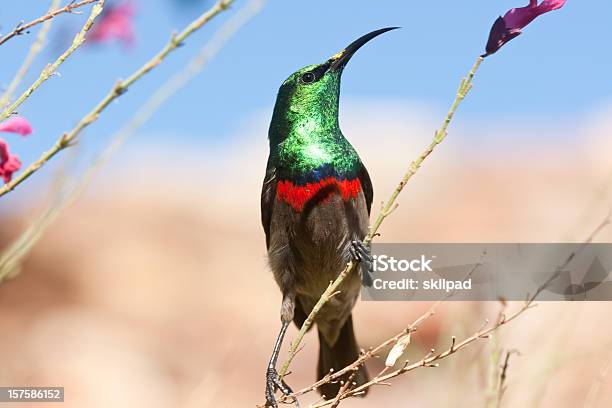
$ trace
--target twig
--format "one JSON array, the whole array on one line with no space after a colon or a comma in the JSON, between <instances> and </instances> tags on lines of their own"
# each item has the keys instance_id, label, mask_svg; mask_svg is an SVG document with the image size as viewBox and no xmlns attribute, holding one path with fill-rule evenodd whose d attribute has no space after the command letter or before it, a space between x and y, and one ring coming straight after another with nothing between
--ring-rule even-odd
<instances>
[{"instance_id":1,"label":"twig","mask_svg":"<svg viewBox=\"0 0 612 408\"><path fill-rule=\"evenodd\" d=\"M506 304L502 301L502 307L495 322L490 326L488 321L472 335L458 343L455 336L451 336L451 344L445 351L437 353L432 349L418 362L411 364L406 360L402 367L390 372L386 369L367 383L346 392L338 397L337 401L357 395L373 385L388 385L388 380L398 376L422 367L437 367L437 361L448 357L481 339L488 339L492 338L491 334L503 326L514 320L527 310L535 306L535 300L543 290L547 288L560 274L563 268L559 267L555 273L537 289L533 295L528 296L522 307L516 312L508 317L505 312ZM441 301L448 298L443 298L432 305L428 312L423 315L408 328L369 352L364 354L352 364L334 373L329 374L312 385L282 399L282 401L290 401L292 397L298 396L314 390L324 384L335 380L348 371L354 370L382 349L390 345L395 345L401 338L415 330L422 321L433 314L434 310ZM509 356L507 354L505 363L500 375L497 390L499 403L503 394ZM587 239L586 242L591 242L603 229L600 224ZM317 408L330 405L333 401L324 401L311 406ZM607 225L604 219L603 225ZM494 361L500 361L497 357ZM475 268L482 263L479 262ZM513 353L517 351L509 351Z\"/></svg>"},{"instance_id":2,"label":"twig","mask_svg":"<svg viewBox=\"0 0 612 408\"><path fill-rule=\"evenodd\" d=\"M30 28L36 25L52 19L56 16L63 13L70 13L74 10L81 7L95 2L100 0L85 0L80 2L76 3L74 1L62 8L54 10L50 10L47 14L40 17L26 24L18 24L15 29L11 32L0 38L0 46L2 45L12 38L21 34ZM58 7L56 5L54 8Z\"/></svg>"},{"instance_id":3,"label":"twig","mask_svg":"<svg viewBox=\"0 0 612 408\"><path fill-rule=\"evenodd\" d=\"M497 405L499 385L500 375L500 360L502 351L499 342L499 337L495 332L491 337L491 354L489 358L489 369L487 381L486 390L484 393L485 401L485 408L495 408Z\"/></svg>"},{"instance_id":4,"label":"twig","mask_svg":"<svg viewBox=\"0 0 612 408\"><path fill-rule=\"evenodd\" d=\"M577 250L573 252L568 256L566 260L561 266L557 268L557 272L563 271L576 256L581 253L584 248L594 240L596 236L600 234L605 228L611 224L612 220L612 208L610 208L605 218L601 222L593 231L584 242L583 241Z\"/></svg>"},{"instance_id":5,"label":"twig","mask_svg":"<svg viewBox=\"0 0 612 408\"><path fill-rule=\"evenodd\" d=\"M512 354L520 354L518 350L512 350L506 351L504 362L500 372L499 377L497 395L497 402L496 406L497 408L501 407L501 402L506 389L506 385L505 384L507 376L507 373L509 365L509 361Z\"/></svg>"},{"instance_id":6,"label":"twig","mask_svg":"<svg viewBox=\"0 0 612 408\"><path fill-rule=\"evenodd\" d=\"M352 382L354 378L357 373L356 369L342 385L338 393L334 399L332 403L331 408L337 408L340 403L340 397L350 389L351 387Z\"/></svg>"},{"instance_id":7,"label":"twig","mask_svg":"<svg viewBox=\"0 0 612 408\"><path fill-rule=\"evenodd\" d=\"M85 40L87 32L91 29L95 20L101 13L104 6L105 0L98 0L97 4L93 7L90 15L82 29L75 37L69 48L54 62L48 65L44 68L39 76L29 88L13 103L1 112L0 116L0 122L4 120L14 113L19 106L42 84L52 76L67 58L83 44Z\"/></svg>"},{"instance_id":8,"label":"twig","mask_svg":"<svg viewBox=\"0 0 612 408\"><path fill-rule=\"evenodd\" d=\"M538 290L518 311L503 320L499 320L490 327L477 331L472 335L459 342L452 342L450 347L441 352L437 353L432 349L427 355L417 362L410 364L407 360L403 366L387 374L376 377L366 383L346 392L340 396L340 400L351 397L361 392L374 385L378 385L386 383L390 379L422 367L437 367L437 361L444 359L456 353L481 339L489 339L491 333L515 319L527 310L534 306L534 300L545 287L543 284ZM332 401L325 401L315 405L312 408L318 408L329 405ZM546 284L550 283L551 279Z\"/></svg>"},{"instance_id":9,"label":"twig","mask_svg":"<svg viewBox=\"0 0 612 408\"><path fill-rule=\"evenodd\" d=\"M395 344L403 337L418 330L418 327L426 320L435 314L435 309L441 303L438 301L433 304L425 313L420 316L409 326L394 336L375 347L361 354L359 358L350 365L340 370L329 373L320 380L309 386L298 391L292 395L296 397L307 393L313 391L322 385L336 380L349 372L354 371L367 360L378 355L379 352L391 345ZM282 401L284 401L288 397L283 397ZM383 373L387 370L385 369Z\"/></svg>"},{"instance_id":10,"label":"twig","mask_svg":"<svg viewBox=\"0 0 612 408\"><path fill-rule=\"evenodd\" d=\"M210 60L216 56L230 38L245 24L257 14L265 4L265 0L250 0L216 32L211 39L189 62L183 69L175 74L158 88L152 95L141 107L126 125L121 128L112 138L108 148L97 157L92 167L100 167L131 137L159 110L164 103L185 86L197 75L201 72Z\"/></svg>"},{"instance_id":11,"label":"twig","mask_svg":"<svg viewBox=\"0 0 612 408\"><path fill-rule=\"evenodd\" d=\"M380 211L375 221L363 241L365 245L369 244L377 233L380 226L384 220L394 209L396 200L409 180L415 175L421 165L440 143L446 138L448 127L457 109L472 87L472 81L479 67L484 59L479 56L467 76L468 77L462 79L454 101L449 110L440 129L436 131L433 140L424 152L412 163L400 182L386 203ZM295 351L302 341L304 336L313 323L316 316L327 301L332 293L336 292L339 286L352 271L357 264L351 260L333 283L329 285L318 301L300 329L298 334L291 344L289 351L289 355L279 371L281 379L287 371L289 366L295 355Z\"/></svg>"},{"instance_id":12,"label":"twig","mask_svg":"<svg viewBox=\"0 0 612 408\"><path fill-rule=\"evenodd\" d=\"M118 81L106 96L70 131L61 136L52 147L14 179L0 188L0 197L11 191L36 172L58 153L71 145L84 129L97 120L101 114L108 106L112 102L128 90L128 88L160 64L167 56L178 48L192 34L217 15L229 7L235 0L220 0L207 11L187 26L182 32L177 35L173 35L168 43L164 46L162 50L124 81Z\"/></svg>"},{"instance_id":13,"label":"twig","mask_svg":"<svg viewBox=\"0 0 612 408\"><path fill-rule=\"evenodd\" d=\"M36 57L43 48L44 44L52 23L53 19L49 19L45 21L37 35L35 40L31 46L29 51L17 73L5 91L0 99L0 109L4 108L7 105L31 66ZM61 0L51 0L51 4L48 11L51 12L59 6Z\"/></svg>"},{"instance_id":14,"label":"twig","mask_svg":"<svg viewBox=\"0 0 612 408\"><path fill-rule=\"evenodd\" d=\"M75 201L97 172L123 144L126 140L135 134L141 126L145 124L166 101L194 78L221 49L228 40L247 22L259 12L265 3L265 0L251 0L228 20L188 64L158 88L126 125L121 128L111 139L111 143L98 155L84 173L77 180L72 188L68 188L66 180L59 188L54 200L31 225L0 257L0 283L4 277L12 276L25 256L38 241L46 229L57 217L62 210Z\"/></svg>"}]
</instances>

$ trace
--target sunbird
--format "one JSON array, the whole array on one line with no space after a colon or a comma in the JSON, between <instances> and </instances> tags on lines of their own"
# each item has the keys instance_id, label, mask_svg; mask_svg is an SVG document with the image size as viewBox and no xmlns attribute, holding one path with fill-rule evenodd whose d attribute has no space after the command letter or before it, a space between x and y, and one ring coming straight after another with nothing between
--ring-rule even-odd
<instances>
[{"instance_id":1,"label":"sunbird","mask_svg":"<svg viewBox=\"0 0 612 408\"><path fill-rule=\"evenodd\" d=\"M373 38L398 27L388 27L371 32L361 37L321 64L307 66L290 75L279 88L268 134L270 151L261 196L261 216L265 233L269 266L282 293L281 326L266 373L266 406L277 407L275 392L279 390L286 395L293 392L278 375L276 366L282 342L291 320L300 328L326 288L341 272L351 259L359 263L359 273L351 273L341 285L338 293L325 304L315 318L320 346L317 373L317 378L321 380L331 370L338 371L359 358L359 350L354 333L351 313L360 291L360 275L367 285L372 260L369 249L361 241L368 231L373 189L368 172L354 148L344 136L339 125L339 107L340 85L343 70L356 51ZM341 386L338 381L320 386L319 391L326 399L335 398ZM368 373L362 365L351 380L359 385L368 381Z\"/></svg>"}]
</instances>

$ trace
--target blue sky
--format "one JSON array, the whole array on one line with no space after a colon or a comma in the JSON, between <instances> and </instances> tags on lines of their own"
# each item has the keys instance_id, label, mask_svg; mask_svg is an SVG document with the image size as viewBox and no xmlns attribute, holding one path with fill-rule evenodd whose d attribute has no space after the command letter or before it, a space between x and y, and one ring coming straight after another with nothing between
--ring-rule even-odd
<instances>
[{"instance_id":1,"label":"blue sky","mask_svg":"<svg viewBox=\"0 0 612 408\"><path fill-rule=\"evenodd\" d=\"M483 50L490 27L495 18L509 8L526 4L527 0L440 1L436 2L394 1L373 2L312 0L308 2L270 0L260 14L245 27L189 86L177 94L143 130L142 135L174 135L176 144L218 145L236 137L240 127L256 113L270 111L279 85L293 71L305 65L324 60L364 33L386 26L403 26L402 30L387 33L361 49L344 72L342 98L358 100L382 100L418 103L443 112L451 101L459 79ZM528 27L523 34L485 62L476 81L476 88L461 109L462 118L477 118L546 121L567 120L598 109L612 101L612 55L609 51L609 18L612 14L612 2L605 0L580 1L569 0L564 8L543 16ZM26 164L34 159L64 131L69 130L108 90L118 78L127 76L162 47L171 32L184 26L212 1L141 0L136 22L138 39L135 49L125 50L120 45L82 48L60 69L61 76L50 80L21 107L20 112L31 120L37 133L26 142L11 136L4 136ZM228 16L223 15L191 38L155 72L137 84L106 112L82 137L87 149L96 150L126 120L162 81L182 66ZM63 15L56 20L49 49L41 55L26 83L31 83L37 72L59 52L61 39L77 31L85 16ZM0 83L6 86L34 37L33 33L12 40L1 48ZM5 33L20 20L28 21L45 12L46 1L13 4L0 9L0 29ZM139 138L133 143L148 143L150 139ZM260 143L268 143L263 133ZM238 0L235 9L245 2Z\"/></svg>"}]
</instances>

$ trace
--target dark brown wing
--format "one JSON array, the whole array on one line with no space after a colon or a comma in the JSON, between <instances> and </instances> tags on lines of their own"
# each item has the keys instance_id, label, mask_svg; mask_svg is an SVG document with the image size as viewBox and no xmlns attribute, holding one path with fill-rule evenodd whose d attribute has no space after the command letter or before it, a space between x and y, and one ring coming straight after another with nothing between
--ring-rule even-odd
<instances>
[{"instance_id":1,"label":"dark brown wing","mask_svg":"<svg viewBox=\"0 0 612 408\"><path fill-rule=\"evenodd\" d=\"M358 173L358 177L361 183L365 198L367 207L368 215L370 215L371 207L373 199L373 188L371 180L367 170L363 164L361 164L361 167Z\"/></svg>"},{"instance_id":2,"label":"dark brown wing","mask_svg":"<svg viewBox=\"0 0 612 408\"><path fill-rule=\"evenodd\" d=\"M265 176L263 183L261 195L261 215L262 223L266 236L266 246L269 247L270 224L276 191L277 180L276 175L276 167L268 167Z\"/></svg>"}]
</instances>

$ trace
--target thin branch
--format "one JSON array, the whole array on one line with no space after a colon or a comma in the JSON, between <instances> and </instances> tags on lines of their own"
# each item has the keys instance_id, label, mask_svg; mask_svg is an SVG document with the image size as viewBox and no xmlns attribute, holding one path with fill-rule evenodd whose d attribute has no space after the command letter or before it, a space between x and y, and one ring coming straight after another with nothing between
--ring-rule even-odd
<instances>
[{"instance_id":1,"label":"thin branch","mask_svg":"<svg viewBox=\"0 0 612 408\"><path fill-rule=\"evenodd\" d=\"M407 360L402 367L383 375L379 375L366 383L346 392L340 396L340 400L354 396L364 391L374 385L385 384L391 379L411 371L424 367L438 367L437 362L452 355L482 339L489 339L494 331L514 320L526 311L534 306L534 300L539 294L552 280L551 278L546 284L541 286L538 290L518 311L506 318L498 320L492 325L486 328L477 331L473 334L460 342L452 341L450 346L442 352L436 353L433 349L420 360L414 363L410 364ZM318 408L330 405L331 401L325 401L315 405L311 408Z\"/></svg>"},{"instance_id":2,"label":"thin branch","mask_svg":"<svg viewBox=\"0 0 612 408\"><path fill-rule=\"evenodd\" d=\"M0 38L0 46L7 42L9 40L14 37L22 34L34 26L52 19L56 16L60 14L66 13L70 13L74 10L83 6L99 1L100 0L86 0L76 3L73 1L64 7L54 10L50 10L47 14L40 17L26 24L18 24L14 30L6 35ZM53 7L56 8L57 6Z\"/></svg>"},{"instance_id":3,"label":"thin branch","mask_svg":"<svg viewBox=\"0 0 612 408\"><path fill-rule=\"evenodd\" d=\"M400 339L407 335L417 331L420 325L426 320L435 314L435 309L440 304L440 300L431 306L425 313L420 316L409 326L394 336L375 347L361 354L359 358L350 365L340 370L328 374L321 379L310 386L300 390L294 393L293 396L299 396L315 390L322 385L336 380L345 374L351 371L355 371L355 369L365 363L365 361L373 357L377 357L379 352L380 352L389 346L396 344ZM387 370L386 367L383 372Z\"/></svg>"},{"instance_id":4,"label":"thin branch","mask_svg":"<svg viewBox=\"0 0 612 408\"><path fill-rule=\"evenodd\" d=\"M498 388L497 393L497 400L496 407L499 408L501 407L501 402L506 389L506 383L507 373L509 366L509 361L512 354L520 355L519 350L507 350L505 356L504 363L499 374Z\"/></svg>"},{"instance_id":5,"label":"thin branch","mask_svg":"<svg viewBox=\"0 0 612 408\"><path fill-rule=\"evenodd\" d=\"M481 339L491 339L495 331L514 320L529 309L535 306L535 300L559 275L563 268L559 267L555 273L535 291L533 295L529 296L521 308L509 317L505 312L506 304L502 301L502 307L495 321L491 326L487 318L484 325L473 334L459 343L454 335L451 339L450 346L442 352L436 353L433 348L418 362L411 364L406 360L403 366L393 371L389 371L390 366L381 371L378 375L368 382L351 390L347 390L333 401L322 401L310 406L313 408L319 408L347 398L361 394L374 385L389 385L388 380L398 376L422 367L438 367L437 362L454 354ZM282 397L281 402L289 402L298 396L315 390L322 385L336 380L342 375L348 372L354 371L368 359L376 356L379 351L391 345L395 346L407 335L416 330L421 323L433 314L436 307L446 297L433 304L429 310L421 316L409 327L390 339L385 341L375 348L363 354L353 363L339 371L329 374L312 385L288 396ZM499 403L503 394L509 356L507 354L506 361L499 377L498 399ZM585 242L591 242L602 230L601 224L591 234ZM494 361L500 361L497 357ZM474 273L474 269L469 274Z\"/></svg>"},{"instance_id":6,"label":"thin branch","mask_svg":"<svg viewBox=\"0 0 612 408\"><path fill-rule=\"evenodd\" d=\"M53 63L45 67L39 76L29 88L13 103L0 114L0 122L4 120L14 113L19 106L41 85L53 75L66 59L84 43L87 33L91 28L96 18L100 15L103 10L105 0L98 0L98 3L93 7L90 15L82 29L75 37L69 48Z\"/></svg>"},{"instance_id":7,"label":"thin branch","mask_svg":"<svg viewBox=\"0 0 612 408\"><path fill-rule=\"evenodd\" d=\"M337 408L340 403L341 402L340 397L349 390L350 390L353 380L358 371L356 369L354 372L350 374L348 379L343 383L337 395L332 402L331 408Z\"/></svg>"},{"instance_id":8,"label":"thin branch","mask_svg":"<svg viewBox=\"0 0 612 408\"><path fill-rule=\"evenodd\" d=\"M612 208L610 208L606 216L587 238L578 248L578 249L570 254L565 261L556 271L563 271L576 256L581 253L588 244L592 243L596 236L600 234L605 228L611 224L612 220Z\"/></svg>"},{"instance_id":9,"label":"thin branch","mask_svg":"<svg viewBox=\"0 0 612 408\"><path fill-rule=\"evenodd\" d=\"M553 279L552 278L542 285L537 291L519 310L509 317L499 318L491 327L483 326L472 335L460 342L453 336L449 347L442 352L437 353L432 349L420 360L412 364L407 361L398 369L388 372L388 367L367 383L353 389L340 396L340 400L359 394L374 385L387 385L387 381L402 374L424 367L437 367L436 361L449 357L478 340L490 338L490 334L502 326L507 324L532 307L535 299ZM314 391L322 385L336 380L346 373L353 371L367 360L378 356L379 352L390 346L395 344L408 334L417 331L419 326L427 319L435 314L435 309L442 301L438 301L431 306L429 310L414 321L410 326L391 338L381 343L360 356L355 362L340 370L329 374L313 384L290 395L281 397L281 402L287 402L298 396ZM329 400L316 403L312 408L330 405L333 401Z\"/></svg>"},{"instance_id":10,"label":"thin branch","mask_svg":"<svg viewBox=\"0 0 612 408\"><path fill-rule=\"evenodd\" d=\"M220 0L207 11L187 26L182 32L177 35L173 35L168 43L163 47L161 51L125 80L117 82L106 96L84 117L80 121L70 132L63 134L49 150L41 155L41 157L27 168L10 182L0 188L0 197L11 191L36 172L58 153L72 144L85 128L97 120L102 112L116 99L128 90L130 86L139 80L163 62L165 58L183 44L186 39L213 18L228 8L235 0Z\"/></svg>"},{"instance_id":11,"label":"thin branch","mask_svg":"<svg viewBox=\"0 0 612 408\"><path fill-rule=\"evenodd\" d=\"M456 293L456 288L441 299L433 303L427 311L421 315L406 328L394 336L375 347L361 354L359 358L352 364L340 370L328 374L312 385L294 393L293 396L299 396L314 390L318 388L322 385L335 380L339 378L349 371L353 371L363 364L366 360L377 356L380 351L391 345L395 346L403 339L408 336L417 331L420 325L426 320L434 315L436 309L442 301L447 300ZM469 278L481 265L486 254L486 250L481 256L479 260L468 273L464 278L464 280ZM453 350L456 344L456 337L452 336L451 350ZM379 375L383 375L390 367L386 366Z\"/></svg>"},{"instance_id":12,"label":"thin branch","mask_svg":"<svg viewBox=\"0 0 612 408\"><path fill-rule=\"evenodd\" d=\"M379 213L363 242L368 245L376 235L382 223L385 219L395 209L396 200L409 180L415 175L421 165L440 143L446 138L448 127L457 109L472 87L472 81L479 67L484 59L482 57L478 57L466 78L462 79L454 101L449 110L440 129L436 131L433 140L423 153L413 162L388 200ZM314 322L316 316L327 301L332 293L336 292L339 286L352 271L356 265L355 261L350 261L333 283L331 283L322 295L300 329L298 334L291 344L289 351L289 355L279 371L279 376L283 377L295 355L295 351L303 340L305 334Z\"/></svg>"},{"instance_id":13,"label":"thin branch","mask_svg":"<svg viewBox=\"0 0 612 408\"><path fill-rule=\"evenodd\" d=\"M188 63L184 68L175 74L158 88L144 103L128 123L124 126L112 137L112 141L108 148L97 157L92 167L100 167L132 136L157 113L164 103L185 86L204 69L206 65L210 62L241 27L253 18L261 10L266 0L251 0L225 23Z\"/></svg>"},{"instance_id":14,"label":"thin branch","mask_svg":"<svg viewBox=\"0 0 612 408\"><path fill-rule=\"evenodd\" d=\"M491 337L491 351L489 359L489 371L487 377L487 384L483 393L485 398L485 408L493 408L497 407L499 383L500 379L500 362L502 351L499 340L499 335L495 332ZM506 304L502 303L502 307L505 309ZM503 313L500 311L499 316Z\"/></svg>"},{"instance_id":15,"label":"thin branch","mask_svg":"<svg viewBox=\"0 0 612 408\"><path fill-rule=\"evenodd\" d=\"M0 98L0 109L4 108L9 102L21 82L29 70L36 57L43 48L53 20L49 18L42 26L37 35L35 40L32 44L28 53L19 69L11 82ZM48 11L51 12L59 6L61 0L51 0L51 4Z\"/></svg>"},{"instance_id":16,"label":"thin branch","mask_svg":"<svg viewBox=\"0 0 612 408\"><path fill-rule=\"evenodd\" d=\"M251 0L223 24L210 40L201 49L186 66L161 85L143 105L127 124L120 129L111 139L111 143L98 155L84 173L78 177L73 186L68 186L68 181L64 180L58 188L54 199L41 214L19 238L0 255L0 282L6 277L15 275L23 259L39 240L46 229L56 219L63 209L75 201L97 172L123 144L126 140L134 135L158 110L167 100L191 81L221 49L232 36L245 24L259 12L265 3L265 0Z\"/></svg>"}]
</instances>

